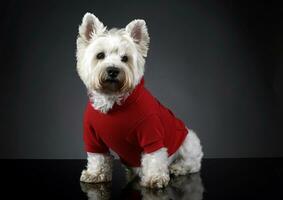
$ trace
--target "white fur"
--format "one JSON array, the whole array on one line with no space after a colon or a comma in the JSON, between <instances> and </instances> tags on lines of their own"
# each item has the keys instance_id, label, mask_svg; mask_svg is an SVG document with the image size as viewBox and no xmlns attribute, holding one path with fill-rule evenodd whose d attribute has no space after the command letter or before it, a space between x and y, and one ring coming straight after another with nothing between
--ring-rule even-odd
<instances>
[{"instance_id":1,"label":"white fur","mask_svg":"<svg viewBox=\"0 0 283 200\"><path fill-rule=\"evenodd\" d=\"M98 183L99 182L106 182L111 181L112 177L112 161L113 159L111 155L107 154L93 153L89 153L88 151L88 158L87 169L82 171L81 178L80 176L80 181L84 182L88 182L90 183L94 182Z\"/></svg>"},{"instance_id":2,"label":"white fur","mask_svg":"<svg viewBox=\"0 0 283 200\"><path fill-rule=\"evenodd\" d=\"M200 141L196 134L193 130L189 130L189 132L185 139L183 143L178 150L174 155L176 158L169 167L170 171L170 173L176 175L174 176L183 175L189 173L195 173L199 171L201 167L201 161L203 156L202 147L200 143Z\"/></svg>"},{"instance_id":3,"label":"white fur","mask_svg":"<svg viewBox=\"0 0 283 200\"><path fill-rule=\"evenodd\" d=\"M144 74L144 66L150 40L147 29L146 24L144 20L134 20L128 24L125 28L108 30L98 18L92 14L86 13L79 28L79 35L77 39L77 70L80 77L86 86L91 103L94 108L106 114L112 108L115 103L122 104L127 98L139 83ZM141 185L154 188L155 187L160 188L166 186L170 180L169 173L174 174L175 176L198 172L201 166L201 161L203 154L200 142L196 134L191 130L181 146L174 154L168 157L167 148L162 148L154 152L147 154L142 154L141 164L141 168L128 168L126 169L128 179L132 179L135 175L139 175L141 179ZM108 154L88 153L88 162L87 169L82 171L81 181L86 182L101 182L110 181L112 177L112 157ZM127 85L128 90L123 90L118 93L109 94L103 92L100 79L108 66L115 66L125 73L124 85ZM102 51L106 56L102 59L97 59L96 55ZM125 54L129 57L128 61L124 63L121 59Z\"/></svg>"},{"instance_id":4,"label":"white fur","mask_svg":"<svg viewBox=\"0 0 283 200\"><path fill-rule=\"evenodd\" d=\"M94 109L101 111L102 113L106 113L112 108L115 103L119 105L120 105L126 100L129 95L129 92L128 94L114 95L106 95L99 93L95 91L90 91L88 95L89 95L89 98Z\"/></svg>"},{"instance_id":5,"label":"white fur","mask_svg":"<svg viewBox=\"0 0 283 200\"><path fill-rule=\"evenodd\" d=\"M140 176L141 178L141 185L153 188L161 188L167 185L170 179L169 177L168 162L168 157L167 150L166 148L162 148L152 153L142 155L141 164Z\"/></svg>"}]
</instances>

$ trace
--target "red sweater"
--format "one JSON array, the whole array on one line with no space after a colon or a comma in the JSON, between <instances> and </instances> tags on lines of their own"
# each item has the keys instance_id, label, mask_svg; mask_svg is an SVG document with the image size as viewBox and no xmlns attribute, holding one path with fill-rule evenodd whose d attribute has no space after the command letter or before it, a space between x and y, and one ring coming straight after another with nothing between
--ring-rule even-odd
<instances>
[{"instance_id":1,"label":"red sweater","mask_svg":"<svg viewBox=\"0 0 283 200\"><path fill-rule=\"evenodd\" d=\"M139 167L140 163L141 153L151 153L163 147L167 148L169 156L173 154L177 150L184 140L188 131L182 121L175 117L173 113L169 109L165 107L154 97L150 93L144 86L144 80L142 79L141 81L127 99L120 105L115 104L112 109L105 114L93 108L90 101L88 102L84 116L84 135L85 149L87 152L100 153L105 153L109 152L109 148L118 154L122 162L127 165L133 167Z\"/></svg>"}]
</instances>

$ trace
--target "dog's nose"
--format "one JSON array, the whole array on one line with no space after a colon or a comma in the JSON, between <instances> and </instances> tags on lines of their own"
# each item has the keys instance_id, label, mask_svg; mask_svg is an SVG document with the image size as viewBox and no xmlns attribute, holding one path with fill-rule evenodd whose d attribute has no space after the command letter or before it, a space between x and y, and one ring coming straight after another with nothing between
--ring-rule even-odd
<instances>
[{"instance_id":1,"label":"dog's nose","mask_svg":"<svg viewBox=\"0 0 283 200\"><path fill-rule=\"evenodd\" d=\"M116 78L118 75L120 71L119 68L111 66L112 67L107 67L106 71L109 77L114 78Z\"/></svg>"}]
</instances>

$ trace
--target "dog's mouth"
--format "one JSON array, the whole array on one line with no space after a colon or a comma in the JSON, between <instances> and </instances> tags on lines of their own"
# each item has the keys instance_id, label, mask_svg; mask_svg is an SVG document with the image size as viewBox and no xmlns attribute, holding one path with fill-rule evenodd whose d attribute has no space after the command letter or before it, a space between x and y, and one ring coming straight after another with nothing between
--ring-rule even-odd
<instances>
[{"instance_id":1,"label":"dog's mouth","mask_svg":"<svg viewBox=\"0 0 283 200\"><path fill-rule=\"evenodd\" d=\"M105 83L116 84L120 82L121 81L116 78L106 78L103 82Z\"/></svg>"},{"instance_id":2,"label":"dog's mouth","mask_svg":"<svg viewBox=\"0 0 283 200\"><path fill-rule=\"evenodd\" d=\"M101 81L101 89L103 92L108 94L113 93L119 93L124 84L122 80L115 78L106 78L106 79Z\"/></svg>"}]
</instances>

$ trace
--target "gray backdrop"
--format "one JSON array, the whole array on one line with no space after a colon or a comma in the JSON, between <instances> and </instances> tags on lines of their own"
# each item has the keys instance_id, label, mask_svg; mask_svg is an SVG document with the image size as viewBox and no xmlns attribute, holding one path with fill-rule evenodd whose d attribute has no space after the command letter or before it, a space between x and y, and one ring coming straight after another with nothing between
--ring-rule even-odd
<instances>
[{"instance_id":1,"label":"gray backdrop","mask_svg":"<svg viewBox=\"0 0 283 200\"><path fill-rule=\"evenodd\" d=\"M175 112L188 126L196 131L201 139L206 157L266 157L283 156L282 139L282 93L283 64L282 49L282 7L274 3L239 1L166 1L92 1L8 1L1 9L1 72L1 117L0 158L84 158L82 135L82 115L87 100L86 91L76 72L75 65L75 44L78 26L85 12L92 12L109 27L123 27L134 18L142 18L146 20L151 38L150 50L146 65L146 85L159 100Z\"/></svg>"}]
</instances>

